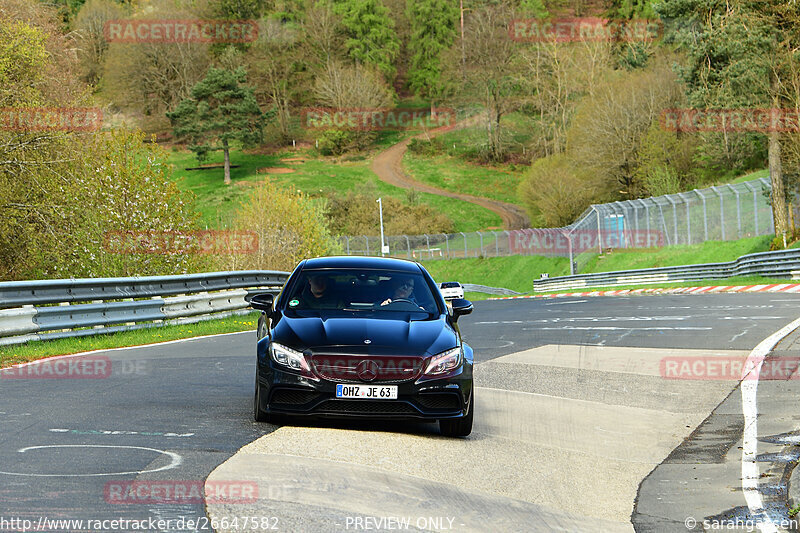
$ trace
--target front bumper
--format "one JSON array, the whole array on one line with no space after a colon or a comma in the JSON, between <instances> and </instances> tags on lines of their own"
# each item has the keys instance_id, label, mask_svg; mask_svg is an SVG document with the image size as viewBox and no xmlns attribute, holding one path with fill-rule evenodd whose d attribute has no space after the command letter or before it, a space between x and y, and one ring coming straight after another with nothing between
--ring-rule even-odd
<instances>
[{"instance_id":1,"label":"front bumper","mask_svg":"<svg viewBox=\"0 0 800 533\"><path fill-rule=\"evenodd\" d=\"M463 417L467 415L473 387L471 363L464 363L458 372L441 379L418 380L395 383L372 382L373 385L398 385L398 400L378 400L344 399L335 397L336 384L343 381L315 380L282 370L272 360L263 364L259 360L258 381L262 391L262 410L271 414L320 417L343 418L434 420ZM365 384L354 380L353 384Z\"/></svg>"}]
</instances>

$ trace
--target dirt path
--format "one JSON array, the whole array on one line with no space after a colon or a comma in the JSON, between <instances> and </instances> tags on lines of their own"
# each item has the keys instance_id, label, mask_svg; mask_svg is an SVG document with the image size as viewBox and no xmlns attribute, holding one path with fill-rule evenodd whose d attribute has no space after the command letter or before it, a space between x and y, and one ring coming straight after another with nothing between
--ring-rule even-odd
<instances>
[{"instance_id":1,"label":"dirt path","mask_svg":"<svg viewBox=\"0 0 800 533\"><path fill-rule=\"evenodd\" d=\"M383 181L392 185L407 189L414 189L419 191L467 201L488 209L498 214L502 219L504 229L521 229L530 227L530 220L522 207L516 205L496 200L448 191L420 182L407 175L403 170L402 159L412 138L410 138L392 146L376 156L371 165L371 170ZM456 129L475 124L479 119L477 115L456 125ZM427 137L432 137L450 130L444 128L440 128L427 133ZM413 138L424 138L426 134L421 134Z\"/></svg>"}]
</instances>

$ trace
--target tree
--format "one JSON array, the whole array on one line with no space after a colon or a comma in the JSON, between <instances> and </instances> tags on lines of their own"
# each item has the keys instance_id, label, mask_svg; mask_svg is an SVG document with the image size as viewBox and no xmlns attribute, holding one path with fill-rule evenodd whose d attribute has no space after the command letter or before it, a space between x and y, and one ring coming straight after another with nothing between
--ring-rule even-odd
<instances>
[{"instance_id":1,"label":"tree","mask_svg":"<svg viewBox=\"0 0 800 533\"><path fill-rule=\"evenodd\" d=\"M78 48L78 56L83 71L82 78L91 85L95 85L99 82L103 72L105 55L108 48L108 42L105 37L104 32L105 24L109 21L122 18L125 11L116 3L105 0L88 0L79 10L74 23L74 33Z\"/></svg>"},{"instance_id":2,"label":"tree","mask_svg":"<svg viewBox=\"0 0 800 533\"><path fill-rule=\"evenodd\" d=\"M627 73L623 71L599 87L592 96L584 98L575 113L567 133L567 152L578 167L592 171L606 182L608 188L624 198L637 198L644 193L637 171L641 163L639 159L641 142L654 122L658 123L662 110L678 107L682 99L682 90L666 58L655 61L646 69Z\"/></svg>"},{"instance_id":3,"label":"tree","mask_svg":"<svg viewBox=\"0 0 800 533\"><path fill-rule=\"evenodd\" d=\"M465 79L461 83L461 73L451 55L447 62L449 78L463 87L458 97L466 99L471 103L478 101L482 102L486 113L487 151L488 159L495 161L501 160L504 156L503 136L501 126L501 120L504 115L520 105L519 77L514 74L519 70L518 44L508 37L508 22L514 18L514 12L506 3L485 5L471 13L465 30Z\"/></svg>"},{"instance_id":4,"label":"tree","mask_svg":"<svg viewBox=\"0 0 800 533\"><path fill-rule=\"evenodd\" d=\"M197 83L191 90L191 98L183 100L173 112L167 114L174 127L175 135L179 138L188 139L191 143L190 149L196 153L199 160L204 159L211 150L224 150L224 181L226 185L230 184L230 142L235 140L245 145L255 144L261 139L263 114L259 108L251 88L242 85L246 76L243 68L232 71L211 67L204 80ZM221 142L221 147L212 147L212 143Z\"/></svg>"},{"instance_id":5,"label":"tree","mask_svg":"<svg viewBox=\"0 0 800 533\"><path fill-rule=\"evenodd\" d=\"M255 94L258 100L271 106L276 113L281 141L290 140L289 126L291 101L308 85L307 80L310 76L303 57L299 52L301 48L301 36L296 28L270 19L262 19L258 38L247 54L249 78L255 89Z\"/></svg>"},{"instance_id":6,"label":"tree","mask_svg":"<svg viewBox=\"0 0 800 533\"><path fill-rule=\"evenodd\" d=\"M407 10L411 25L411 34L408 45L411 56L408 78L409 87L418 95L431 100L431 112L434 112L434 101L441 98L445 89L443 84L441 58L442 51L452 46L456 36L456 21L459 13L456 4L449 0L408 0Z\"/></svg>"},{"instance_id":7,"label":"tree","mask_svg":"<svg viewBox=\"0 0 800 533\"><path fill-rule=\"evenodd\" d=\"M684 20L690 24L673 29L669 37L682 45L687 51L687 65L679 71L687 89L690 106L700 108L767 108L778 109L797 106L800 102L785 90L800 60L796 52L800 44L800 4L783 0L751 0L736 2L665 0L654 6L662 18ZM786 188L784 183L782 145L790 138L773 127L767 134L769 167L772 185L771 197L776 235L785 237L788 228Z\"/></svg>"},{"instance_id":8,"label":"tree","mask_svg":"<svg viewBox=\"0 0 800 533\"><path fill-rule=\"evenodd\" d=\"M169 128L164 112L171 110L190 94L191 88L202 79L210 62L208 43L198 42L139 42L133 43L111 42L106 53L102 87L104 96L121 110L138 115L142 127L148 131L161 131ZM151 10L137 15L136 19L196 19L196 15L189 10L176 7L172 0L164 0L155 4Z\"/></svg>"},{"instance_id":9,"label":"tree","mask_svg":"<svg viewBox=\"0 0 800 533\"><path fill-rule=\"evenodd\" d=\"M394 23L390 16L386 7L378 0L334 0L334 11L341 16L341 25L347 37L345 47L350 58L357 63L374 66L389 80L393 79L396 72L394 61L398 54L400 45L394 27Z\"/></svg>"}]
</instances>

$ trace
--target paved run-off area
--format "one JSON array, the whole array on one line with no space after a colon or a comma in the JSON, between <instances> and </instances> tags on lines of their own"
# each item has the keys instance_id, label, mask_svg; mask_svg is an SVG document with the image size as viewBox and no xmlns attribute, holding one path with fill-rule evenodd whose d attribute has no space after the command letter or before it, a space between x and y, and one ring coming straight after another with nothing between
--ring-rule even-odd
<instances>
[{"instance_id":1,"label":"paved run-off area","mask_svg":"<svg viewBox=\"0 0 800 533\"><path fill-rule=\"evenodd\" d=\"M286 530L339 531L356 528L357 523L389 524L388 519L408 520L413 529L472 531L634 531L630 519L639 484L737 385L732 381L663 380L660 362L667 359L745 361L748 351L651 349L568 345L546 345L493 359L477 365L476 427L468 439L449 439L438 436L434 426L419 425L387 426L378 431L334 423L307 427L286 426L249 444L210 474L209 481L245 480L258 482L260 498L254 505L208 505L211 518L236 515L275 516Z\"/></svg>"}]
</instances>

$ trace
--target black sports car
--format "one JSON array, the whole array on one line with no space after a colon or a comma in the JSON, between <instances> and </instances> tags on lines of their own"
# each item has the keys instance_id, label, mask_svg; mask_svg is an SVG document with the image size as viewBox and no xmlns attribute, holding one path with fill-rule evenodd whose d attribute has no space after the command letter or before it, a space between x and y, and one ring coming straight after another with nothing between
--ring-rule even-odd
<instances>
[{"instance_id":1,"label":"black sports car","mask_svg":"<svg viewBox=\"0 0 800 533\"><path fill-rule=\"evenodd\" d=\"M297 266L274 302L271 294L261 293L249 297L252 306L263 311L258 327L257 364L254 405L255 421L274 421L283 415L438 420L442 435L465 436L471 432L473 420L473 351L462 339L457 324L458 317L472 312L472 303L463 299L453 300L449 309L436 284L426 270L418 263L394 259L366 257L329 257L305 260Z\"/></svg>"}]
</instances>

